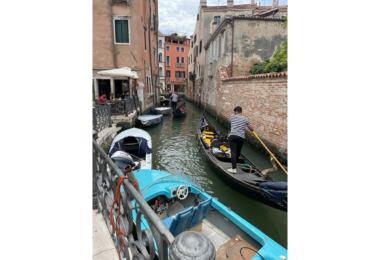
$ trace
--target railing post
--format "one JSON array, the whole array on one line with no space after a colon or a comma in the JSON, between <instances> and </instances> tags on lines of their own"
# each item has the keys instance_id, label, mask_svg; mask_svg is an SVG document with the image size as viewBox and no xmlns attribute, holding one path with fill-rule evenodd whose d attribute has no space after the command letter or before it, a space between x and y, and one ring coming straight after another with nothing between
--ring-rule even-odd
<instances>
[{"instance_id":1,"label":"railing post","mask_svg":"<svg viewBox=\"0 0 380 260\"><path fill-rule=\"evenodd\" d=\"M97 111L95 107L93 107L93 130L98 131L99 131L97 128L97 124L98 126L96 111Z\"/></svg>"},{"instance_id":2,"label":"railing post","mask_svg":"<svg viewBox=\"0 0 380 260\"><path fill-rule=\"evenodd\" d=\"M111 110L110 106L107 106L107 112L109 120L109 123L108 127L112 127L111 111Z\"/></svg>"}]
</instances>

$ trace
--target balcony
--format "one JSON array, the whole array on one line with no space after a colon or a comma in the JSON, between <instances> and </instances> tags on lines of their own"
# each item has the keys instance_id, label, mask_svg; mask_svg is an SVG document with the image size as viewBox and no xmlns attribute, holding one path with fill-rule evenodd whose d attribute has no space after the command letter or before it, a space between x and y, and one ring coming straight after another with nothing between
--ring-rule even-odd
<instances>
[{"instance_id":1,"label":"balcony","mask_svg":"<svg viewBox=\"0 0 380 260\"><path fill-rule=\"evenodd\" d=\"M185 67L185 63L176 63L176 67Z\"/></svg>"},{"instance_id":2,"label":"balcony","mask_svg":"<svg viewBox=\"0 0 380 260\"><path fill-rule=\"evenodd\" d=\"M170 62L166 62L166 66L170 66Z\"/></svg>"}]
</instances>

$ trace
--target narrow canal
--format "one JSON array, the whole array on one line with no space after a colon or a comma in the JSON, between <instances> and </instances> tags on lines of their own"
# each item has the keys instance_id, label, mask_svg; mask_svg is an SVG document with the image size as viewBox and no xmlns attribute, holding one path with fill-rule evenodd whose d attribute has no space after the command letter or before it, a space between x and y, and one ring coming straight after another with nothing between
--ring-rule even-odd
<instances>
[{"instance_id":1,"label":"narrow canal","mask_svg":"<svg viewBox=\"0 0 380 260\"><path fill-rule=\"evenodd\" d=\"M196 179L203 189L216 198L224 204L263 232L284 247L287 248L287 213L270 207L249 198L232 189L226 184L220 180L214 172L216 170L202 155L199 151L196 142L197 125L204 109L199 108L190 102L186 102L187 108L187 113L186 117L180 118L173 118L172 114L168 115L164 115L163 123L156 125L142 128L151 135L153 144L153 169L163 170L173 174L184 173L189 175ZM250 159L261 169L272 168L269 157L258 153L244 145L242 152ZM287 181L287 174L280 169L270 175L274 180L283 181ZM227 133L227 129L216 122L211 115L206 112L209 120L224 133Z\"/></svg>"}]
</instances>

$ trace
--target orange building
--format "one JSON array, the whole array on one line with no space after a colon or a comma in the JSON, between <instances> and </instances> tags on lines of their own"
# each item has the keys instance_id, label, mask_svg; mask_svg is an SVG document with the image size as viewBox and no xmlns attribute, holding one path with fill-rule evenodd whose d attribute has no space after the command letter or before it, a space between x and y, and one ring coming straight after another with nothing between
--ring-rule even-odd
<instances>
[{"instance_id":1,"label":"orange building","mask_svg":"<svg viewBox=\"0 0 380 260\"><path fill-rule=\"evenodd\" d=\"M188 62L187 58L190 47L190 39L186 38L186 36L179 36L175 33L165 36L165 79L166 87L167 91L175 91L181 94L185 94L185 89L188 76L187 74Z\"/></svg>"}]
</instances>

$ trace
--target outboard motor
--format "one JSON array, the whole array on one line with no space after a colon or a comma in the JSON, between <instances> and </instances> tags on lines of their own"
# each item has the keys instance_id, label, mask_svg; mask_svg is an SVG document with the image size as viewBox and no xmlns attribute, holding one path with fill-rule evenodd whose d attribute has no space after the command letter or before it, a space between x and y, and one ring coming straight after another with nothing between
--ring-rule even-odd
<instances>
[{"instance_id":1,"label":"outboard motor","mask_svg":"<svg viewBox=\"0 0 380 260\"><path fill-rule=\"evenodd\" d=\"M154 115L158 115L158 114L157 110L153 107L150 107L150 113Z\"/></svg>"},{"instance_id":2,"label":"outboard motor","mask_svg":"<svg viewBox=\"0 0 380 260\"><path fill-rule=\"evenodd\" d=\"M129 165L132 167L136 166L135 165L131 156L127 153L123 151L116 151L111 157L111 158L113 161L122 172L124 172L124 170L127 165Z\"/></svg>"}]
</instances>

